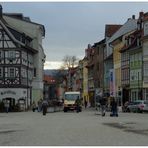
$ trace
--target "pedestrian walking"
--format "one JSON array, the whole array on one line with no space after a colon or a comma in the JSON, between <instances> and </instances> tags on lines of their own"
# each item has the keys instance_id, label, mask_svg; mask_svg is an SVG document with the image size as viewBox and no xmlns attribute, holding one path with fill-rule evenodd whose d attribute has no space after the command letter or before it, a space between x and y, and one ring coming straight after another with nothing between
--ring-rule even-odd
<instances>
[{"instance_id":1,"label":"pedestrian walking","mask_svg":"<svg viewBox=\"0 0 148 148\"><path fill-rule=\"evenodd\" d=\"M41 98L38 102L38 112L41 112L42 108L42 102Z\"/></svg>"},{"instance_id":2,"label":"pedestrian walking","mask_svg":"<svg viewBox=\"0 0 148 148\"><path fill-rule=\"evenodd\" d=\"M79 96L78 96L75 102L76 106L76 112L79 113L80 111L81 100L79 98Z\"/></svg>"},{"instance_id":3,"label":"pedestrian walking","mask_svg":"<svg viewBox=\"0 0 148 148\"><path fill-rule=\"evenodd\" d=\"M10 105L8 100L5 100L4 105L6 114L7 112L8 114L9 110Z\"/></svg>"},{"instance_id":4,"label":"pedestrian walking","mask_svg":"<svg viewBox=\"0 0 148 148\"><path fill-rule=\"evenodd\" d=\"M106 98L104 97L103 96L100 100L101 112L102 116L105 116L106 110Z\"/></svg>"},{"instance_id":5,"label":"pedestrian walking","mask_svg":"<svg viewBox=\"0 0 148 148\"><path fill-rule=\"evenodd\" d=\"M42 109L43 115L46 115L47 111L48 104L47 100L43 100L42 105Z\"/></svg>"},{"instance_id":6,"label":"pedestrian walking","mask_svg":"<svg viewBox=\"0 0 148 148\"><path fill-rule=\"evenodd\" d=\"M117 106L117 102L114 97L113 100L111 102L111 112L110 116L114 116L118 117L118 111Z\"/></svg>"},{"instance_id":7,"label":"pedestrian walking","mask_svg":"<svg viewBox=\"0 0 148 148\"><path fill-rule=\"evenodd\" d=\"M33 100L32 107L32 111L35 112L36 108L36 104Z\"/></svg>"},{"instance_id":8,"label":"pedestrian walking","mask_svg":"<svg viewBox=\"0 0 148 148\"><path fill-rule=\"evenodd\" d=\"M87 102L86 98L84 102L85 106L85 110L87 107Z\"/></svg>"}]
</instances>

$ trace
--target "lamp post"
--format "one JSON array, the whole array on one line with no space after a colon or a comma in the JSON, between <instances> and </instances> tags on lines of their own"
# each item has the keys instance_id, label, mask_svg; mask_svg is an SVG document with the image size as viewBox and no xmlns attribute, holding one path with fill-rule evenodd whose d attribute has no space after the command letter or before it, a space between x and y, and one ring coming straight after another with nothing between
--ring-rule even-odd
<instances>
[{"instance_id":1,"label":"lamp post","mask_svg":"<svg viewBox=\"0 0 148 148\"><path fill-rule=\"evenodd\" d=\"M138 101L139 99L139 71L138 73Z\"/></svg>"}]
</instances>

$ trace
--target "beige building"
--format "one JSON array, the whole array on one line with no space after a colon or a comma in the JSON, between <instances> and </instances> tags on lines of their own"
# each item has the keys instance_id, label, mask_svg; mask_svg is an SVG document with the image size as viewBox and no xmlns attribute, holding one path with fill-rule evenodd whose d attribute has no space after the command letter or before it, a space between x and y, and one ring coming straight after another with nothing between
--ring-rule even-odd
<instances>
[{"instance_id":1,"label":"beige building","mask_svg":"<svg viewBox=\"0 0 148 148\"><path fill-rule=\"evenodd\" d=\"M83 101L85 99L89 102L88 88L88 69L86 68L87 64L88 61L86 57L84 57L82 61L83 65L83 86L82 84L83 88L82 91L83 89Z\"/></svg>"}]
</instances>

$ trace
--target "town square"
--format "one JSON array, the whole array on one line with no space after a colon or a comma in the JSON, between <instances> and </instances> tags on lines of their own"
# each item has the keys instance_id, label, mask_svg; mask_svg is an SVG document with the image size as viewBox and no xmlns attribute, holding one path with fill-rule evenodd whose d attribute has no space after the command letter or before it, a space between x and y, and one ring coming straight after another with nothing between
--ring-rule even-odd
<instances>
[{"instance_id":1,"label":"town square","mask_svg":"<svg viewBox=\"0 0 148 148\"><path fill-rule=\"evenodd\" d=\"M1 2L0 7L0 146L148 146L148 43L148 2L50 2Z\"/></svg>"},{"instance_id":2,"label":"town square","mask_svg":"<svg viewBox=\"0 0 148 148\"><path fill-rule=\"evenodd\" d=\"M59 112L49 113L44 116L40 113L36 112L7 113L0 113L0 145L3 146L148 146L148 121L147 114L131 113L119 113L119 117L110 117L108 112L104 118L98 113L97 113L92 109L84 109L81 113L71 112L63 113L65 112Z\"/></svg>"}]
</instances>

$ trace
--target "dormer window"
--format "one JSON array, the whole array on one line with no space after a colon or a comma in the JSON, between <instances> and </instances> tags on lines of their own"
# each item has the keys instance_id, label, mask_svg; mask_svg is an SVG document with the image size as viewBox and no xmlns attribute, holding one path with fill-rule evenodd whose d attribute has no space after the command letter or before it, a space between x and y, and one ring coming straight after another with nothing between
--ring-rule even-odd
<instances>
[{"instance_id":1,"label":"dormer window","mask_svg":"<svg viewBox=\"0 0 148 148\"><path fill-rule=\"evenodd\" d=\"M141 46L141 43L140 38L137 38L137 46Z\"/></svg>"},{"instance_id":2,"label":"dormer window","mask_svg":"<svg viewBox=\"0 0 148 148\"><path fill-rule=\"evenodd\" d=\"M125 41L125 45L128 46L128 38L126 38Z\"/></svg>"},{"instance_id":3,"label":"dormer window","mask_svg":"<svg viewBox=\"0 0 148 148\"><path fill-rule=\"evenodd\" d=\"M129 37L125 39L125 43L127 47L128 46L131 45L132 41L131 37Z\"/></svg>"},{"instance_id":4,"label":"dormer window","mask_svg":"<svg viewBox=\"0 0 148 148\"><path fill-rule=\"evenodd\" d=\"M128 44L131 45L131 38L128 39Z\"/></svg>"}]
</instances>

